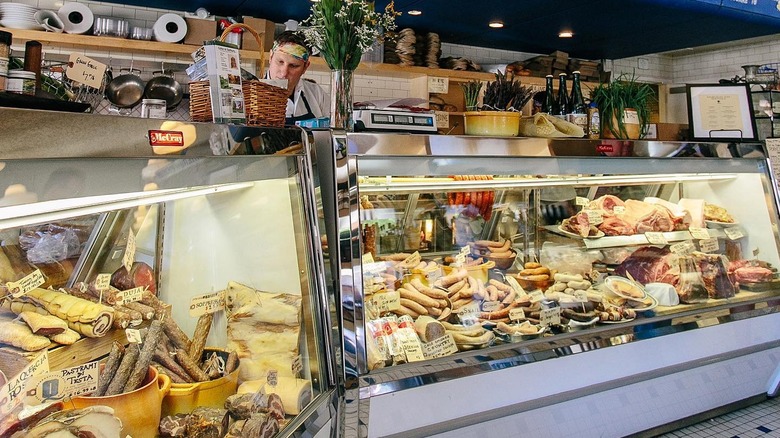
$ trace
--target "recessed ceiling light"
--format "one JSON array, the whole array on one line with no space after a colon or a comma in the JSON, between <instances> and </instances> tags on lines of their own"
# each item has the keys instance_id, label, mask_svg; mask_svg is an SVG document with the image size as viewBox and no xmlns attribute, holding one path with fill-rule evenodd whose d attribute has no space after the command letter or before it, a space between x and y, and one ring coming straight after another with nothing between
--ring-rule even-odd
<instances>
[{"instance_id":1,"label":"recessed ceiling light","mask_svg":"<svg viewBox=\"0 0 780 438\"><path fill-rule=\"evenodd\" d=\"M557 35L561 38L569 38L573 37L573 32L571 31L562 31Z\"/></svg>"},{"instance_id":2,"label":"recessed ceiling light","mask_svg":"<svg viewBox=\"0 0 780 438\"><path fill-rule=\"evenodd\" d=\"M502 28L504 27L504 23L502 21L494 20L489 23L489 27L494 28Z\"/></svg>"},{"instance_id":3,"label":"recessed ceiling light","mask_svg":"<svg viewBox=\"0 0 780 438\"><path fill-rule=\"evenodd\" d=\"M409 14L407 15L418 16L422 14L422 11L418 10L409 10L407 13Z\"/></svg>"}]
</instances>

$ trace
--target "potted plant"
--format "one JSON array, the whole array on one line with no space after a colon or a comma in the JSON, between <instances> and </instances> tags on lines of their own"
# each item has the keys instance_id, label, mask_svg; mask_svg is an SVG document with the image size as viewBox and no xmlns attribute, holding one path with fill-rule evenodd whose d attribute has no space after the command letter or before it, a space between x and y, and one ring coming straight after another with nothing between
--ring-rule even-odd
<instances>
[{"instance_id":1,"label":"potted plant","mask_svg":"<svg viewBox=\"0 0 780 438\"><path fill-rule=\"evenodd\" d=\"M466 102L466 110L464 114L465 128L465 134L474 135L518 136L520 119L522 113L522 109L533 96L533 89L522 85L519 79L512 75L507 75L498 70L495 74L496 79L486 84L481 107L477 106L477 98L482 86L480 81L472 81L462 85Z\"/></svg>"},{"instance_id":2,"label":"potted plant","mask_svg":"<svg viewBox=\"0 0 780 438\"><path fill-rule=\"evenodd\" d=\"M638 82L634 73L630 75L622 72L615 80L606 84L602 83L591 89L590 95L592 100L598 108L600 116L600 131L603 138L630 139L638 139L646 134L649 121L649 104L656 97L650 84Z\"/></svg>"}]
</instances>

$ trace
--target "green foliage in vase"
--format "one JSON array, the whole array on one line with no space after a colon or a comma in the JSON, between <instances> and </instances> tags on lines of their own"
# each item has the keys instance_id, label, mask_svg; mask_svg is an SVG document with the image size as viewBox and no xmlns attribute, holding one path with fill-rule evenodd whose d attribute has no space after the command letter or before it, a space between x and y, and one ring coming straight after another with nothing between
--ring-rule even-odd
<instances>
[{"instance_id":1,"label":"green foliage in vase","mask_svg":"<svg viewBox=\"0 0 780 438\"><path fill-rule=\"evenodd\" d=\"M602 132L609 130L615 138L626 139L628 135L622 115L626 109L630 108L636 110L640 126L640 138L646 134L649 121L649 104L655 100L655 94L650 84L638 82L635 73L628 74L624 72L617 76L612 82L599 84L590 90L591 100L597 105L600 115ZM615 117L612 115L620 115Z\"/></svg>"}]
</instances>

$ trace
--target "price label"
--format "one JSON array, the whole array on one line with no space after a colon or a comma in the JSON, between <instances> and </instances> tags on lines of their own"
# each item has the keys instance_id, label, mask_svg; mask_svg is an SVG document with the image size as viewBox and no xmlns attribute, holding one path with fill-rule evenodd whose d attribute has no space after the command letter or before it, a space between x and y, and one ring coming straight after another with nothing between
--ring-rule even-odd
<instances>
[{"instance_id":1,"label":"price label","mask_svg":"<svg viewBox=\"0 0 780 438\"><path fill-rule=\"evenodd\" d=\"M103 273L96 276L95 282L95 286L96 290L100 292L104 292L108 290L110 286L110 282L111 274Z\"/></svg>"},{"instance_id":2,"label":"price label","mask_svg":"<svg viewBox=\"0 0 780 438\"><path fill-rule=\"evenodd\" d=\"M7 282L6 286L13 297L18 298L26 294L32 290L45 283L45 279L40 270L36 269L36 270L22 278L14 282Z\"/></svg>"},{"instance_id":3,"label":"price label","mask_svg":"<svg viewBox=\"0 0 780 438\"><path fill-rule=\"evenodd\" d=\"M543 326L557 325L561 323L560 316L561 307L554 307L547 309L542 309L540 312L540 324Z\"/></svg>"},{"instance_id":4,"label":"price label","mask_svg":"<svg viewBox=\"0 0 780 438\"><path fill-rule=\"evenodd\" d=\"M743 237L744 237L744 235L740 227L732 227L724 229L724 232L729 239L732 240L737 240Z\"/></svg>"},{"instance_id":5,"label":"price label","mask_svg":"<svg viewBox=\"0 0 780 438\"><path fill-rule=\"evenodd\" d=\"M215 313L224 310L226 306L225 297L225 291L219 291L219 292L193 297L191 300L189 311L189 315L193 317L199 317L205 314Z\"/></svg>"},{"instance_id":6,"label":"price label","mask_svg":"<svg viewBox=\"0 0 780 438\"><path fill-rule=\"evenodd\" d=\"M366 252L368 253L363 254L362 258L362 262L364 265L374 263L374 261L373 256L371 252Z\"/></svg>"},{"instance_id":7,"label":"price label","mask_svg":"<svg viewBox=\"0 0 780 438\"><path fill-rule=\"evenodd\" d=\"M296 355L292 362L291 369L291 370L294 376L296 376L301 372L303 368L302 363L302 359L300 355Z\"/></svg>"},{"instance_id":8,"label":"price label","mask_svg":"<svg viewBox=\"0 0 780 438\"><path fill-rule=\"evenodd\" d=\"M455 256L455 262L451 265L455 267L460 267L464 265L466 260L466 255L462 251Z\"/></svg>"},{"instance_id":9,"label":"price label","mask_svg":"<svg viewBox=\"0 0 780 438\"><path fill-rule=\"evenodd\" d=\"M276 387L278 383L278 371L272 369L267 372L267 384L273 387Z\"/></svg>"},{"instance_id":10,"label":"price label","mask_svg":"<svg viewBox=\"0 0 780 438\"><path fill-rule=\"evenodd\" d=\"M590 200L589 199L585 197L581 197L577 196L575 199L575 204L578 206L585 206L589 204L590 202Z\"/></svg>"},{"instance_id":11,"label":"price label","mask_svg":"<svg viewBox=\"0 0 780 438\"><path fill-rule=\"evenodd\" d=\"M541 301L545 298L541 290L536 290L529 293L530 303L535 303Z\"/></svg>"},{"instance_id":12,"label":"price label","mask_svg":"<svg viewBox=\"0 0 780 438\"><path fill-rule=\"evenodd\" d=\"M386 271L387 267L386 262L382 262L366 263L364 262L363 266L364 274L380 274Z\"/></svg>"},{"instance_id":13,"label":"price label","mask_svg":"<svg viewBox=\"0 0 780 438\"><path fill-rule=\"evenodd\" d=\"M420 260L420 256L418 251L415 251L415 252L406 258L405 257L404 261L401 263L407 266L411 265L413 261L417 260L418 261Z\"/></svg>"},{"instance_id":14,"label":"price label","mask_svg":"<svg viewBox=\"0 0 780 438\"><path fill-rule=\"evenodd\" d=\"M129 273L135 260L136 246L135 236L131 229L128 234L127 243L125 251L122 262L124 266Z\"/></svg>"},{"instance_id":15,"label":"price label","mask_svg":"<svg viewBox=\"0 0 780 438\"><path fill-rule=\"evenodd\" d=\"M144 286L137 287L116 293L117 301L117 305L121 305L125 303L137 302L142 300L146 287Z\"/></svg>"},{"instance_id":16,"label":"price label","mask_svg":"<svg viewBox=\"0 0 780 438\"><path fill-rule=\"evenodd\" d=\"M426 359L442 357L453 354L457 352L457 346L451 334L446 334L446 335L436 339L437 340L422 344L423 352Z\"/></svg>"},{"instance_id":17,"label":"price label","mask_svg":"<svg viewBox=\"0 0 780 438\"><path fill-rule=\"evenodd\" d=\"M377 312L381 313L399 309L401 305L400 302L400 293L397 291L389 291L388 292L373 294L368 300L372 306L373 305Z\"/></svg>"},{"instance_id":18,"label":"price label","mask_svg":"<svg viewBox=\"0 0 780 438\"><path fill-rule=\"evenodd\" d=\"M603 215L601 210L585 209L582 211L588 216L588 220L591 225L597 225L603 223Z\"/></svg>"},{"instance_id":19,"label":"price label","mask_svg":"<svg viewBox=\"0 0 780 438\"><path fill-rule=\"evenodd\" d=\"M401 335L399 339L401 347L405 354L408 362L416 362L425 360L425 357L422 345L420 340L413 328L407 328L409 327L398 330Z\"/></svg>"},{"instance_id":20,"label":"price label","mask_svg":"<svg viewBox=\"0 0 780 438\"><path fill-rule=\"evenodd\" d=\"M510 320L514 321L525 320L527 319L525 315L524 310L521 308L512 308L509 313L509 316Z\"/></svg>"},{"instance_id":21,"label":"price label","mask_svg":"<svg viewBox=\"0 0 780 438\"><path fill-rule=\"evenodd\" d=\"M142 339L141 335L140 330L130 328L126 328L128 329L125 329L126 339L127 339L129 343L137 344L141 344L142 343Z\"/></svg>"},{"instance_id":22,"label":"price label","mask_svg":"<svg viewBox=\"0 0 780 438\"><path fill-rule=\"evenodd\" d=\"M15 376L7 381L0 389L0 415L6 416L23 401L24 389L27 383L31 378L49 371L48 350L44 350L37 356Z\"/></svg>"},{"instance_id":23,"label":"price label","mask_svg":"<svg viewBox=\"0 0 780 438\"><path fill-rule=\"evenodd\" d=\"M426 278L429 284L433 284L439 279L443 276L441 267L426 273Z\"/></svg>"},{"instance_id":24,"label":"price label","mask_svg":"<svg viewBox=\"0 0 780 438\"><path fill-rule=\"evenodd\" d=\"M710 237L708 229L699 227L691 227L690 226L689 231L694 239L705 240L705 239L709 239Z\"/></svg>"},{"instance_id":25,"label":"price label","mask_svg":"<svg viewBox=\"0 0 780 438\"><path fill-rule=\"evenodd\" d=\"M74 81L88 86L95 89L100 89L102 85L103 80L106 69L106 65L102 63L81 54L70 54L68 62L68 67L65 72L66 77Z\"/></svg>"},{"instance_id":26,"label":"price label","mask_svg":"<svg viewBox=\"0 0 780 438\"><path fill-rule=\"evenodd\" d=\"M506 279L506 283L515 291L518 297L522 297L527 295L527 294L520 284L519 284L515 278L510 276L506 276L505 279Z\"/></svg>"},{"instance_id":27,"label":"price label","mask_svg":"<svg viewBox=\"0 0 780 438\"><path fill-rule=\"evenodd\" d=\"M99 370L99 360L65 369L40 374L30 378L25 387L24 398L24 403L28 405L36 405L65 399L93 392L97 389Z\"/></svg>"},{"instance_id":28,"label":"price label","mask_svg":"<svg viewBox=\"0 0 780 438\"><path fill-rule=\"evenodd\" d=\"M443 77L437 77L429 76L428 81L428 93L435 93L444 94L448 93L449 85L449 78Z\"/></svg>"},{"instance_id":29,"label":"price label","mask_svg":"<svg viewBox=\"0 0 780 438\"><path fill-rule=\"evenodd\" d=\"M457 313L458 317L462 324L467 326L472 325L478 322L478 317L481 312L479 302L475 301L468 304L459 309L458 309Z\"/></svg>"},{"instance_id":30,"label":"price label","mask_svg":"<svg viewBox=\"0 0 780 438\"><path fill-rule=\"evenodd\" d=\"M668 242L662 232L645 232L645 236L650 244L659 245L667 245Z\"/></svg>"},{"instance_id":31,"label":"price label","mask_svg":"<svg viewBox=\"0 0 780 438\"><path fill-rule=\"evenodd\" d=\"M625 213L625 206L615 205L613 208L613 213L617 215L621 215Z\"/></svg>"},{"instance_id":32,"label":"price label","mask_svg":"<svg viewBox=\"0 0 780 438\"><path fill-rule=\"evenodd\" d=\"M753 249L752 253L754 257L757 257L759 255L760 251L761 250L757 247L754 249Z\"/></svg>"},{"instance_id":33,"label":"price label","mask_svg":"<svg viewBox=\"0 0 780 438\"><path fill-rule=\"evenodd\" d=\"M502 309L502 303L498 301L486 301L482 303L482 310L485 312L491 312Z\"/></svg>"},{"instance_id":34,"label":"price label","mask_svg":"<svg viewBox=\"0 0 780 438\"><path fill-rule=\"evenodd\" d=\"M449 113L442 111L435 111L436 125L437 129L445 129L449 128Z\"/></svg>"},{"instance_id":35,"label":"price label","mask_svg":"<svg viewBox=\"0 0 780 438\"><path fill-rule=\"evenodd\" d=\"M695 249L693 243L689 241L684 241L671 245L669 249L673 253L680 255L686 255L692 253Z\"/></svg>"},{"instance_id":36,"label":"price label","mask_svg":"<svg viewBox=\"0 0 780 438\"><path fill-rule=\"evenodd\" d=\"M699 248L701 252L707 253L711 253L716 252L719 248L719 244L717 238L711 238L709 239L704 239L699 241Z\"/></svg>"},{"instance_id":37,"label":"price label","mask_svg":"<svg viewBox=\"0 0 780 438\"><path fill-rule=\"evenodd\" d=\"M586 291L582 290L576 290L574 293L574 298L575 302L577 302L584 303L589 301Z\"/></svg>"}]
</instances>

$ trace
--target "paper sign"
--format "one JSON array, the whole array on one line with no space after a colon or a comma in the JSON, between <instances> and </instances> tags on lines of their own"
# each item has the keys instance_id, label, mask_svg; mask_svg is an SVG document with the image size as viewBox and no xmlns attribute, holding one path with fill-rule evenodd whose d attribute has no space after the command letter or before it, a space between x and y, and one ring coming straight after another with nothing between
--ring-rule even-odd
<instances>
[{"instance_id":1,"label":"paper sign","mask_svg":"<svg viewBox=\"0 0 780 438\"><path fill-rule=\"evenodd\" d=\"M436 125L437 129L447 129L450 127L449 122L449 113L442 111L435 111Z\"/></svg>"},{"instance_id":2,"label":"paper sign","mask_svg":"<svg viewBox=\"0 0 780 438\"><path fill-rule=\"evenodd\" d=\"M68 62L68 67L65 72L67 78L79 83L86 85L95 89L102 89L103 80L106 69L106 65L81 54L74 53L70 55Z\"/></svg>"},{"instance_id":3,"label":"paper sign","mask_svg":"<svg viewBox=\"0 0 780 438\"><path fill-rule=\"evenodd\" d=\"M574 296L575 302L577 302L584 303L589 301L588 298L586 291L582 290L577 290L574 292Z\"/></svg>"},{"instance_id":4,"label":"paper sign","mask_svg":"<svg viewBox=\"0 0 780 438\"><path fill-rule=\"evenodd\" d=\"M650 244L659 245L667 245L668 242L662 232L645 232L645 236Z\"/></svg>"},{"instance_id":5,"label":"paper sign","mask_svg":"<svg viewBox=\"0 0 780 438\"><path fill-rule=\"evenodd\" d=\"M724 229L724 232L729 239L733 240L737 240L743 237L744 237L744 235L740 227L732 227Z\"/></svg>"},{"instance_id":6,"label":"paper sign","mask_svg":"<svg viewBox=\"0 0 780 438\"><path fill-rule=\"evenodd\" d=\"M18 298L45 283L45 279L40 270L36 269L36 270L22 278L14 282L7 282L6 286L13 297Z\"/></svg>"},{"instance_id":7,"label":"paper sign","mask_svg":"<svg viewBox=\"0 0 780 438\"><path fill-rule=\"evenodd\" d=\"M428 93L435 93L444 94L448 93L449 82L449 78L445 77L440 77L428 76Z\"/></svg>"},{"instance_id":8,"label":"paper sign","mask_svg":"<svg viewBox=\"0 0 780 438\"><path fill-rule=\"evenodd\" d=\"M23 390L28 381L33 377L49 371L48 350L43 350L40 354L33 359L22 371L12 378L4 385L0 389L0 415L5 416L9 414L12 410L22 402Z\"/></svg>"},{"instance_id":9,"label":"paper sign","mask_svg":"<svg viewBox=\"0 0 780 438\"><path fill-rule=\"evenodd\" d=\"M535 303L543 300L544 296L541 290L536 290L529 293L530 301L531 303Z\"/></svg>"},{"instance_id":10,"label":"paper sign","mask_svg":"<svg viewBox=\"0 0 780 438\"><path fill-rule=\"evenodd\" d=\"M398 330L400 344L406 356L407 362L416 362L425 360L425 355L424 355L421 342L414 329L409 327L405 327Z\"/></svg>"},{"instance_id":11,"label":"paper sign","mask_svg":"<svg viewBox=\"0 0 780 438\"><path fill-rule=\"evenodd\" d=\"M625 206L621 206L617 205L613 207L613 213L617 215L621 215L621 214L625 213Z\"/></svg>"},{"instance_id":12,"label":"paper sign","mask_svg":"<svg viewBox=\"0 0 780 438\"><path fill-rule=\"evenodd\" d=\"M97 389L99 372L99 360L69 368L37 375L30 379L25 386L24 401L25 405L34 405L61 400L84 394L92 393Z\"/></svg>"},{"instance_id":13,"label":"paper sign","mask_svg":"<svg viewBox=\"0 0 780 438\"><path fill-rule=\"evenodd\" d=\"M457 347L451 334L448 334L428 343L423 343L422 345L424 356L429 359L441 357L453 354L457 352Z\"/></svg>"},{"instance_id":14,"label":"paper sign","mask_svg":"<svg viewBox=\"0 0 780 438\"><path fill-rule=\"evenodd\" d=\"M590 200L589 199L585 197L581 197L577 196L575 199L575 204L579 206L585 206L589 204L590 202Z\"/></svg>"},{"instance_id":15,"label":"paper sign","mask_svg":"<svg viewBox=\"0 0 780 438\"><path fill-rule=\"evenodd\" d=\"M296 355L292 362L291 369L292 372L294 376L296 376L301 372L303 368L302 364L302 360L300 355Z\"/></svg>"},{"instance_id":16,"label":"paper sign","mask_svg":"<svg viewBox=\"0 0 780 438\"><path fill-rule=\"evenodd\" d=\"M512 308L509 312L509 319L513 321L525 320L526 318L524 311L522 308Z\"/></svg>"},{"instance_id":17,"label":"paper sign","mask_svg":"<svg viewBox=\"0 0 780 438\"><path fill-rule=\"evenodd\" d=\"M710 237L709 232L706 228L695 227L691 227L690 226L689 231L694 239L698 239L702 240L711 238Z\"/></svg>"},{"instance_id":18,"label":"paper sign","mask_svg":"<svg viewBox=\"0 0 780 438\"><path fill-rule=\"evenodd\" d=\"M117 305L121 305L125 303L137 302L142 300L144 291L146 290L146 286L142 286L135 288L117 292L116 297Z\"/></svg>"},{"instance_id":19,"label":"paper sign","mask_svg":"<svg viewBox=\"0 0 780 438\"><path fill-rule=\"evenodd\" d=\"M387 266L385 262L381 262L367 263L363 262L363 268L364 274L381 274L387 270Z\"/></svg>"},{"instance_id":20,"label":"paper sign","mask_svg":"<svg viewBox=\"0 0 780 438\"><path fill-rule=\"evenodd\" d=\"M673 253L680 255L686 255L692 253L695 249L693 243L689 241L684 241L671 245L669 249Z\"/></svg>"},{"instance_id":21,"label":"paper sign","mask_svg":"<svg viewBox=\"0 0 780 438\"><path fill-rule=\"evenodd\" d=\"M597 225L603 223L603 215L601 210L583 209L582 211L588 216L588 220L591 225Z\"/></svg>"},{"instance_id":22,"label":"paper sign","mask_svg":"<svg viewBox=\"0 0 780 438\"><path fill-rule=\"evenodd\" d=\"M109 290L110 284L111 274L104 273L96 275L95 283L95 287L97 291L102 292Z\"/></svg>"},{"instance_id":23,"label":"paper sign","mask_svg":"<svg viewBox=\"0 0 780 438\"><path fill-rule=\"evenodd\" d=\"M278 382L278 371L272 369L267 372L267 378L266 378L268 385L273 386L271 387L276 387Z\"/></svg>"},{"instance_id":24,"label":"paper sign","mask_svg":"<svg viewBox=\"0 0 780 438\"><path fill-rule=\"evenodd\" d=\"M547 309L542 309L540 312L540 324L543 326L557 325L560 324L560 307L555 307Z\"/></svg>"},{"instance_id":25,"label":"paper sign","mask_svg":"<svg viewBox=\"0 0 780 438\"><path fill-rule=\"evenodd\" d=\"M527 295L527 294L520 284L519 284L515 278L510 276L506 276L505 279L506 279L506 283L516 292L518 297L522 297Z\"/></svg>"},{"instance_id":26,"label":"paper sign","mask_svg":"<svg viewBox=\"0 0 780 438\"><path fill-rule=\"evenodd\" d=\"M433 284L434 283L443 276L441 268L438 268L434 270L427 273L426 274L426 278L429 284Z\"/></svg>"},{"instance_id":27,"label":"paper sign","mask_svg":"<svg viewBox=\"0 0 780 438\"><path fill-rule=\"evenodd\" d=\"M502 309L502 303L498 301L485 301L482 305L482 310L485 312L491 312Z\"/></svg>"},{"instance_id":28,"label":"paper sign","mask_svg":"<svg viewBox=\"0 0 780 438\"><path fill-rule=\"evenodd\" d=\"M219 292L193 297L191 300L189 311L189 315L193 317L199 317L205 314L214 313L225 309L225 291L217 291Z\"/></svg>"},{"instance_id":29,"label":"paper sign","mask_svg":"<svg viewBox=\"0 0 780 438\"><path fill-rule=\"evenodd\" d=\"M364 265L367 264L374 263L374 261L373 256L371 252L366 252L368 253L363 254L362 258L362 262Z\"/></svg>"},{"instance_id":30,"label":"paper sign","mask_svg":"<svg viewBox=\"0 0 780 438\"><path fill-rule=\"evenodd\" d=\"M718 250L719 248L718 240L715 238L711 238L709 239L704 239L699 241L699 248L701 252L708 253L712 253Z\"/></svg>"},{"instance_id":31,"label":"paper sign","mask_svg":"<svg viewBox=\"0 0 780 438\"><path fill-rule=\"evenodd\" d=\"M122 262L124 266L129 273L135 260L136 244L134 234L131 229L128 233L127 243L125 251Z\"/></svg>"},{"instance_id":32,"label":"paper sign","mask_svg":"<svg viewBox=\"0 0 780 438\"><path fill-rule=\"evenodd\" d=\"M141 344L142 343L142 339L141 335L140 330L136 329L128 328L125 331L126 339L127 339L129 343L137 344Z\"/></svg>"},{"instance_id":33,"label":"paper sign","mask_svg":"<svg viewBox=\"0 0 780 438\"><path fill-rule=\"evenodd\" d=\"M378 293L373 295L367 299L369 305L373 305L375 310L380 313L399 309L401 305L400 302L400 293L397 291L388 291L390 292Z\"/></svg>"}]
</instances>

